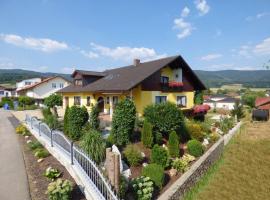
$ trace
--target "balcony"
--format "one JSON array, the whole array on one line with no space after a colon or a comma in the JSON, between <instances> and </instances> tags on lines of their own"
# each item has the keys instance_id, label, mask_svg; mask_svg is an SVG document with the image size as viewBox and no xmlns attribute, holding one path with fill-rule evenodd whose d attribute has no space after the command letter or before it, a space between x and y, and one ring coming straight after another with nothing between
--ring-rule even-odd
<instances>
[{"instance_id":1,"label":"balcony","mask_svg":"<svg viewBox=\"0 0 270 200\"><path fill-rule=\"evenodd\" d=\"M183 82L170 81L168 84L169 87L172 88L178 88L183 87Z\"/></svg>"},{"instance_id":2,"label":"balcony","mask_svg":"<svg viewBox=\"0 0 270 200\"><path fill-rule=\"evenodd\" d=\"M166 83L162 83L161 81L161 90L165 92L181 92L183 88L184 85L183 82L170 81Z\"/></svg>"}]
</instances>

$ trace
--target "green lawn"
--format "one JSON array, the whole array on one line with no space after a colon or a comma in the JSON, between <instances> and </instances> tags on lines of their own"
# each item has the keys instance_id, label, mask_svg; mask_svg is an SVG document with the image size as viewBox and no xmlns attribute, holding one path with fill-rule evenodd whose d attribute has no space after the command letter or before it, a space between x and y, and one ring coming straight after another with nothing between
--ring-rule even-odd
<instances>
[{"instance_id":1,"label":"green lawn","mask_svg":"<svg viewBox=\"0 0 270 200\"><path fill-rule=\"evenodd\" d=\"M259 200L270 199L270 122L264 123L253 124L247 123L241 131L231 142L226 148L222 158L213 165L204 177L199 181L197 185L190 190L185 197L185 200L241 200Z\"/></svg>"}]
</instances>

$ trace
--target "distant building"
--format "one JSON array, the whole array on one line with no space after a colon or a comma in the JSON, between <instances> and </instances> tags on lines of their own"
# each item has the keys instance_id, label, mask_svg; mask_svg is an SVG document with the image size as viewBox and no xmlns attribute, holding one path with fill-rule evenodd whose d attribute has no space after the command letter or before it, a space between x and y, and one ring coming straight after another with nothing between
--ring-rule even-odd
<instances>
[{"instance_id":1,"label":"distant building","mask_svg":"<svg viewBox=\"0 0 270 200\"><path fill-rule=\"evenodd\" d=\"M204 98L204 103L202 104L210 106L211 109L221 109L230 110L234 109L234 106L237 101L239 101L239 99L227 96L228 95L217 94L219 95L215 95L207 96L207 98Z\"/></svg>"},{"instance_id":2,"label":"distant building","mask_svg":"<svg viewBox=\"0 0 270 200\"><path fill-rule=\"evenodd\" d=\"M13 88L9 88L2 86L0 86L0 99L4 97L11 97L15 95L15 89Z\"/></svg>"},{"instance_id":3,"label":"distant building","mask_svg":"<svg viewBox=\"0 0 270 200\"><path fill-rule=\"evenodd\" d=\"M22 80L22 81L16 83L16 87L17 89L15 90L21 90L23 88L28 87L32 85L36 84L42 81L42 79L40 78L33 78L31 79Z\"/></svg>"},{"instance_id":4,"label":"distant building","mask_svg":"<svg viewBox=\"0 0 270 200\"><path fill-rule=\"evenodd\" d=\"M30 84L20 89L17 88L17 93L19 96L23 96L22 95L31 97L35 99L37 104L42 104L44 99L52 94L57 92L59 90L70 85L70 82L64 78L60 76L56 76L52 77L46 78L38 82L38 78L33 81L37 81L37 82L33 84L29 82L27 82L28 80L21 81L28 84Z\"/></svg>"}]
</instances>

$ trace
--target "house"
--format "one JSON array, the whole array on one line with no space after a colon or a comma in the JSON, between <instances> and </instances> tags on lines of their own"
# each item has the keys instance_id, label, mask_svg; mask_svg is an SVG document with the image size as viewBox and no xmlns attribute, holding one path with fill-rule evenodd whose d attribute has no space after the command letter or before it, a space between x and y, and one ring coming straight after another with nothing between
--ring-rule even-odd
<instances>
[{"instance_id":1,"label":"house","mask_svg":"<svg viewBox=\"0 0 270 200\"><path fill-rule=\"evenodd\" d=\"M204 98L204 103L202 104L210 106L211 109L221 109L230 110L234 109L234 106L237 101L239 101L239 99L235 98L225 95L221 94L216 94L218 95L214 95L208 96Z\"/></svg>"},{"instance_id":2,"label":"house","mask_svg":"<svg viewBox=\"0 0 270 200\"><path fill-rule=\"evenodd\" d=\"M97 104L101 112L108 114L112 117L113 110L118 101L127 98L133 98L139 116L143 114L143 109L148 105L155 103L159 103L167 101L175 103L180 108L184 110L189 110L193 108L194 104L194 91L199 90L205 90L206 88L189 66L181 56L174 56L146 62L142 62L138 59L134 59L133 64L128 66L107 70L100 72L91 71L75 70L72 75L73 80L73 84L59 91L63 96L63 107L76 105L83 106L90 110L93 105Z\"/></svg>"},{"instance_id":3,"label":"house","mask_svg":"<svg viewBox=\"0 0 270 200\"><path fill-rule=\"evenodd\" d=\"M6 97L11 97L15 95L15 89L13 88L9 88L2 86L0 86L0 101L1 99L1 98Z\"/></svg>"},{"instance_id":4,"label":"house","mask_svg":"<svg viewBox=\"0 0 270 200\"><path fill-rule=\"evenodd\" d=\"M38 82L39 78L34 80L38 81L34 83L32 81L31 83L26 81L21 81L28 84L24 87L18 89L17 87L17 94L20 96L27 96L31 97L35 99L37 104L42 104L44 99L45 98L49 96L53 93L55 93L59 90L63 88L68 86L70 83L69 81L64 78L60 76L56 76L52 77L46 78Z\"/></svg>"},{"instance_id":5,"label":"house","mask_svg":"<svg viewBox=\"0 0 270 200\"><path fill-rule=\"evenodd\" d=\"M270 110L270 97L257 97L255 101L255 106L257 109L264 110Z\"/></svg>"},{"instance_id":6,"label":"house","mask_svg":"<svg viewBox=\"0 0 270 200\"><path fill-rule=\"evenodd\" d=\"M17 87L16 91L19 90L21 90L23 88L28 87L32 85L36 84L42 81L42 78L32 78L30 79L23 80L21 81L16 83L16 89ZM17 94L16 95L17 97Z\"/></svg>"}]
</instances>

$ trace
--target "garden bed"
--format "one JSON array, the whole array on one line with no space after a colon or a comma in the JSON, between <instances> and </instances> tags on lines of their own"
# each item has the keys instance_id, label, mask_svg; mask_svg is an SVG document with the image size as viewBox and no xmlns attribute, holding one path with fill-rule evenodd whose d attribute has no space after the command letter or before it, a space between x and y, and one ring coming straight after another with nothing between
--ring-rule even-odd
<instances>
[{"instance_id":1,"label":"garden bed","mask_svg":"<svg viewBox=\"0 0 270 200\"><path fill-rule=\"evenodd\" d=\"M71 195L72 195L71 199L74 200L86 200L86 199L73 179L67 171L53 156L49 155L48 157L44 158L42 162L37 162L38 158L35 157L33 153L29 148L27 144L27 140L36 141L35 137L31 135L26 139L23 135L18 135L19 142L20 142L23 153L26 168L31 196L32 200L46 200L48 199L48 195L46 193L48 185L51 182L43 175L48 167L51 167L57 169L61 172L61 176L60 178L66 179L72 182L74 188ZM12 121L13 126L16 128L19 123L17 119L14 116L11 121Z\"/></svg>"}]
</instances>

